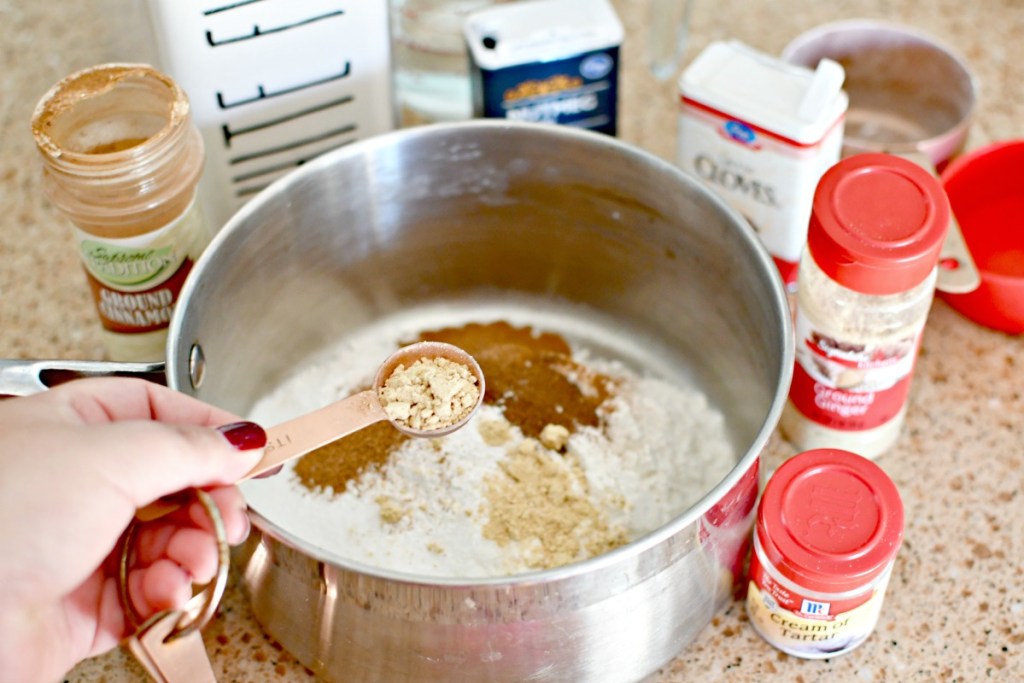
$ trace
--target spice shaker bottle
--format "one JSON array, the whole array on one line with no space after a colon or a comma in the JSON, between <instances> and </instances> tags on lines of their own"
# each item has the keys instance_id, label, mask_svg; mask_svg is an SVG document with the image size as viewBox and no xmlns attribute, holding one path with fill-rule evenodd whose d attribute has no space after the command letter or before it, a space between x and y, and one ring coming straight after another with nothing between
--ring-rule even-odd
<instances>
[{"instance_id":1,"label":"spice shaker bottle","mask_svg":"<svg viewBox=\"0 0 1024 683\"><path fill-rule=\"evenodd\" d=\"M623 39L624 29L610 0L594 0L582 4L574 0L533 0L486 8L469 14L463 27L469 51L474 115L486 118L504 118L520 121L569 125L613 135L617 132L619 73L619 47Z\"/></svg>"},{"instance_id":2,"label":"spice shaker bottle","mask_svg":"<svg viewBox=\"0 0 1024 683\"><path fill-rule=\"evenodd\" d=\"M894 560L903 537L904 511L897 487L879 466L847 450L821 449L798 454L784 463L768 481L759 505L746 606L753 627L768 643L790 655L807 658L828 658L847 653L865 641L875 629Z\"/></svg>"},{"instance_id":3,"label":"spice shaker bottle","mask_svg":"<svg viewBox=\"0 0 1024 683\"><path fill-rule=\"evenodd\" d=\"M950 220L949 203L937 179L921 167L900 157L883 154L861 154L842 160L825 173L815 191L806 244L799 267L795 324L797 349L793 381L780 424L783 435L800 450L824 447L845 448L871 459L888 450L901 431L917 351L933 297L940 251Z\"/></svg>"},{"instance_id":4,"label":"spice shaker bottle","mask_svg":"<svg viewBox=\"0 0 1024 683\"><path fill-rule=\"evenodd\" d=\"M73 224L77 246L96 306L109 356L116 360L150 361L164 359L167 329L180 289L194 262L209 241L209 234L194 197L203 166L203 142L191 119L187 97L173 80L145 64L106 64L79 71L61 80L42 98L33 115L32 132L44 162L44 187L49 197Z\"/></svg>"},{"instance_id":5,"label":"spice shaker bottle","mask_svg":"<svg viewBox=\"0 0 1024 683\"><path fill-rule=\"evenodd\" d=\"M736 41L720 41L710 44L684 71L679 80L680 102L676 162L745 216L774 260L784 281L791 290L796 280L798 263L805 240L815 187L826 170L839 160L848 96L841 90L845 72L838 63L825 59L813 70L787 63Z\"/></svg>"}]
</instances>

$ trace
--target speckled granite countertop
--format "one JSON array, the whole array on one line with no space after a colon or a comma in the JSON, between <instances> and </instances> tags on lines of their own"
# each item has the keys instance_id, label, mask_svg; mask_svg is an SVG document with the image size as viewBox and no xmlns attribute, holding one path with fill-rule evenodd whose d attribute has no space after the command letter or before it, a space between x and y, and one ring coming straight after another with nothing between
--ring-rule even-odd
<instances>
[{"instance_id":1,"label":"speckled granite countertop","mask_svg":"<svg viewBox=\"0 0 1024 683\"><path fill-rule=\"evenodd\" d=\"M908 513L906 535L877 631L861 649L834 661L804 661L776 653L752 631L740 604L729 604L693 644L650 680L662 683L689 681L1024 681L1024 340L978 328L938 301L929 319L911 396L906 428L895 449L878 460L900 487ZM0 358L101 358L99 331L65 223L42 195L28 124L35 101L52 83L73 70L96 63L137 58L140 49L133 0L63 0L59 2L0 2L0 303ZM1011 0L914 0L774 1L695 0L692 41L683 61L688 63L710 40L734 38L775 54L798 32L830 20L855 17L882 18L913 25L940 37L967 57L978 77L981 102L968 147L1024 135L1024 4ZM616 1L629 35L623 49L621 138L671 160L676 136L675 84L653 80L643 64L642 32L646 22L645 0ZM251 614L240 585L230 585L220 616L206 630L208 649L220 681L306 681L313 675L265 636ZM118 651L79 665L67 678L71 681L143 681L144 674L127 655Z\"/></svg>"}]
</instances>

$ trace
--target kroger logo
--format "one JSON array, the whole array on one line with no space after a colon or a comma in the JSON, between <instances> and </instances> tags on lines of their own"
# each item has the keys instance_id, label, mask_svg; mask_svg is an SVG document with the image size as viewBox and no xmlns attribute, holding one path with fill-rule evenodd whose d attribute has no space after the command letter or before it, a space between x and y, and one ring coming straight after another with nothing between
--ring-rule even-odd
<instances>
[{"instance_id":1,"label":"kroger logo","mask_svg":"<svg viewBox=\"0 0 1024 683\"><path fill-rule=\"evenodd\" d=\"M610 55L603 53L598 53L586 57L581 63L580 68L580 72L584 77L592 80L602 78L610 72L614 65L614 60Z\"/></svg>"},{"instance_id":2,"label":"kroger logo","mask_svg":"<svg viewBox=\"0 0 1024 683\"><path fill-rule=\"evenodd\" d=\"M724 131L728 138L746 146L751 146L755 144L757 136L753 129L749 126L739 121L731 120L724 124Z\"/></svg>"}]
</instances>

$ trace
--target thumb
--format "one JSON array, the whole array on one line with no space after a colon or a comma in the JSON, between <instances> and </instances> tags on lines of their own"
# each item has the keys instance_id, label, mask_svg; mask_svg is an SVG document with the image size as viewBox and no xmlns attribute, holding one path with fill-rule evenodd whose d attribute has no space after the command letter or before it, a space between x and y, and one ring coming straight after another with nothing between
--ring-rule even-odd
<instances>
[{"instance_id":1,"label":"thumb","mask_svg":"<svg viewBox=\"0 0 1024 683\"><path fill-rule=\"evenodd\" d=\"M236 422L216 428L151 421L122 421L98 426L89 431L103 441L85 451L92 454L93 466L107 482L111 483L136 507L141 507L161 497L187 488L233 484L250 471L259 461L266 442L266 432L253 422Z\"/></svg>"}]
</instances>

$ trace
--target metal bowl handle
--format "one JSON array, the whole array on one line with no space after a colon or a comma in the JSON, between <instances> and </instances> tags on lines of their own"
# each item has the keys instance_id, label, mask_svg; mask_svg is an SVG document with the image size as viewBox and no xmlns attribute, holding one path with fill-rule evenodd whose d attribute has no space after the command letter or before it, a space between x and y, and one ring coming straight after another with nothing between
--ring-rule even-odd
<instances>
[{"instance_id":1,"label":"metal bowl handle","mask_svg":"<svg viewBox=\"0 0 1024 683\"><path fill-rule=\"evenodd\" d=\"M54 360L0 360L0 396L22 396L42 392L51 387L76 379L90 377L121 376L138 377L159 384L166 384L165 365L164 361L152 362L78 361Z\"/></svg>"}]
</instances>

